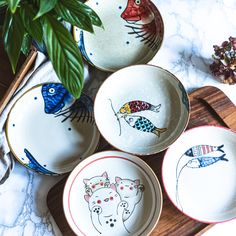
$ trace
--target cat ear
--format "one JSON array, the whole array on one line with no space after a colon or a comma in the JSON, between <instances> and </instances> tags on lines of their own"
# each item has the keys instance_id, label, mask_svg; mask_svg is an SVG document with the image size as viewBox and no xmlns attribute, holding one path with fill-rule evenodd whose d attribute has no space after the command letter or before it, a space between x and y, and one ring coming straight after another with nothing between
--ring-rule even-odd
<instances>
[{"instance_id":1,"label":"cat ear","mask_svg":"<svg viewBox=\"0 0 236 236\"><path fill-rule=\"evenodd\" d=\"M108 178L107 172L104 172L102 175L102 177Z\"/></svg>"},{"instance_id":2,"label":"cat ear","mask_svg":"<svg viewBox=\"0 0 236 236\"><path fill-rule=\"evenodd\" d=\"M88 202L90 201L88 200L92 197L88 195L84 195L84 199Z\"/></svg>"},{"instance_id":3,"label":"cat ear","mask_svg":"<svg viewBox=\"0 0 236 236\"><path fill-rule=\"evenodd\" d=\"M110 187L112 189L115 191L117 191L115 184L111 184Z\"/></svg>"},{"instance_id":4,"label":"cat ear","mask_svg":"<svg viewBox=\"0 0 236 236\"><path fill-rule=\"evenodd\" d=\"M138 179L134 181L135 185L136 186L140 185L140 180Z\"/></svg>"},{"instance_id":5,"label":"cat ear","mask_svg":"<svg viewBox=\"0 0 236 236\"><path fill-rule=\"evenodd\" d=\"M83 180L84 184L87 184L89 180L90 179L85 179Z\"/></svg>"},{"instance_id":6,"label":"cat ear","mask_svg":"<svg viewBox=\"0 0 236 236\"><path fill-rule=\"evenodd\" d=\"M121 181L121 178L119 177L115 177L116 184L117 183Z\"/></svg>"}]
</instances>

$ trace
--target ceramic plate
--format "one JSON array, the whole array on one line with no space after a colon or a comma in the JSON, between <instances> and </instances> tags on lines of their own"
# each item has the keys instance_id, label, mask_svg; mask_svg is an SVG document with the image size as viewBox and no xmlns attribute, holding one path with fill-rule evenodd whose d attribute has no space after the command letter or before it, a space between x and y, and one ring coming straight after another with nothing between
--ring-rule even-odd
<instances>
[{"instance_id":1,"label":"ceramic plate","mask_svg":"<svg viewBox=\"0 0 236 236\"><path fill-rule=\"evenodd\" d=\"M66 218L70 226L77 235L87 235L91 236L102 235L110 236L115 235L123 236L128 235L148 235L155 227L159 219L162 207L162 197L161 188L158 180L151 168L143 161L139 158L125 153L114 151L105 151L91 156L79 164L71 173L66 183L63 196L63 205Z\"/></svg>"},{"instance_id":2,"label":"ceramic plate","mask_svg":"<svg viewBox=\"0 0 236 236\"><path fill-rule=\"evenodd\" d=\"M90 0L85 3L94 10L98 14L101 19L103 24L103 28L94 26L94 34L85 31L81 31L79 28L74 27L74 36L85 59L91 64L103 70L110 71L115 71L126 66L136 64L144 64L150 61L158 51L162 43L164 31L164 27L162 18L156 6L149 0Z\"/></svg>"},{"instance_id":3,"label":"ceramic plate","mask_svg":"<svg viewBox=\"0 0 236 236\"><path fill-rule=\"evenodd\" d=\"M165 155L162 170L165 189L171 200L178 209L187 215L199 221L210 223L215 223L229 220L236 217L236 207L235 203L236 189L236 133L224 128L209 126L200 127L192 129L184 133L168 150Z\"/></svg>"},{"instance_id":4,"label":"ceramic plate","mask_svg":"<svg viewBox=\"0 0 236 236\"><path fill-rule=\"evenodd\" d=\"M186 127L189 117L189 103L187 95L180 81L171 73L161 68L149 65L136 65L119 70L113 74L103 83L98 92L95 101L94 109L95 115L95 120L101 133L108 142L115 147L121 150L139 155L144 155L156 153L165 149L176 140Z\"/></svg>"},{"instance_id":5,"label":"ceramic plate","mask_svg":"<svg viewBox=\"0 0 236 236\"><path fill-rule=\"evenodd\" d=\"M93 102L89 97L83 94L80 99L75 101L62 84L56 83L45 84L35 87L27 92L19 98L12 108L9 114L6 127L7 136L9 145L16 158L24 165L40 173L52 175L65 173L71 171L80 161L94 152L99 140L99 132L94 124L93 111Z\"/></svg>"}]
</instances>

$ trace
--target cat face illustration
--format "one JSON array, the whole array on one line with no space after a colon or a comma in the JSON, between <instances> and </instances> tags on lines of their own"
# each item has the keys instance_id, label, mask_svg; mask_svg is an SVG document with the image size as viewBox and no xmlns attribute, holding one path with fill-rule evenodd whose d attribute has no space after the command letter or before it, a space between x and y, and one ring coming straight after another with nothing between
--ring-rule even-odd
<instances>
[{"instance_id":1,"label":"cat face illustration","mask_svg":"<svg viewBox=\"0 0 236 236\"><path fill-rule=\"evenodd\" d=\"M106 215L113 214L115 210L116 212L117 207L121 200L121 198L117 192L116 191L116 186L113 184L111 184L110 188L101 188L99 189L90 196L91 195L85 195L84 197L87 202L88 202L90 211L92 210L94 206L99 206L100 209L101 207L101 213L102 215Z\"/></svg>"},{"instance_id":2,"label":"cat face illustration","mask_svg":"<svg viewBox=\"0 0 236 236\"><path fill-rule=\"evenodd\" d=\"M116 183L115 186L116 184L117 191L120 195L122 199L134 197L137 195L138 188L140 185L140 180L134 180L134 181L127 179L121 179L120 177L116 177L115 179Z\"/></svg>"},{"instance_id":3,"label":"cat face illustration","mask_svg":"<svg viewBox=\"0 0 236 236\"><path fill-rule=\"evenodd\" d=\"M108 187L110 186L110 182L108 178L107 172L105 172L100 176L96 176L89 179L84 179L83 181L85 185L85 190L87 194L92 195L92 193L101 188Z\"/></svg>"}]
</instances>

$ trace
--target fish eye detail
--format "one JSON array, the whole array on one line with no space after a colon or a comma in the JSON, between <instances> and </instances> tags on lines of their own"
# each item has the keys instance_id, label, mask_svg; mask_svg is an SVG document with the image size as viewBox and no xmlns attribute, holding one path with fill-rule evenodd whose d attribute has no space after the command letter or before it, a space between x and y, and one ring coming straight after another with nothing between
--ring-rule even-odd
<instances>
[{"instance_id":1,"label":"fish eye detail","mask_svg":"<svg viewBox=\"0 0 236 236\"><path fill-rule=\"evenodd\" d=\"M138 5L142 4L141 3L141 0L135 0L135 4Z\"/></svg>"},{"instance_id":2,"label":"fish eye detail","mask_svg":"<svg viewBox=\"0 0 236 236\"><path fill-rule=\"evenodd\" d=\"M55 93L55 89L53 88L49 88L49 90L48 90L50 94L54 94Z\"/></svg>"},{"instance_id":3,"label":"fish eye detail","mask_svg":"<svg viewBox=\"0 0 236 236\"><path fill-rule=\"evenodd\" d=\"M129 121L132 122L133 120L133 118L129 118Z\"/></svg>"}]
</instances>

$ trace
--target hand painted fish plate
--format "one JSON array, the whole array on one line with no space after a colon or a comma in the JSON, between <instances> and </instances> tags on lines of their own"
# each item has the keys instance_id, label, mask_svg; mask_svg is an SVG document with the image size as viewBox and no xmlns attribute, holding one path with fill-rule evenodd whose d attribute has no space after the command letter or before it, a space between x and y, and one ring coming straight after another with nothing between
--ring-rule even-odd
<instances>
[{"instance_id":1,"label":"hand painted fish plate","mask_svg":"<svg viewBox=\"0 0 236 236\"><path fill-rule=\"evenodd\" d=\"M145 64L151 60L157 52L162 44L164 32L164 26L162 18L156 6L149 0L89 0L85 3L94 10L99 16L103 24L103 29L94 25L94 32L93 34L75 27L74 28L74 37L85 59L91 64L100 69L107 71L114 71L130 65L139 64Z\"/></svg>"},{"instance_id":2,"label":"hand painted fish plate","mask_svg":"<svg viewBox=\"0 0 236 236\"><path fill-rule=\"evenodd\" d=\"M181 82L171 73L159 67L148 65L135 65L120 70L114 73L103 83L98 92L95 101L94 108L95 120L100 132L110 144L120 150L137 155L147 155L157 153L165 149L176 140L185 129L189 119L189 102L187 94Z\"/></svg>"},{"instance_id":3,"label":"hand painted fish plate","mask_svg":"<svg viewBox=\"0 0 236 236\"><path fill-rule=\"evenodd\" d=\"M236 217L236 155L236 133L225 128L210 126L201 126L203 127L194 128L185 132L167 151L164 158L162 169L163 180L166 191L173 204L181 211L185 214L194 219L201 222L212 223L217 223L229 220Z\"/></svg>"},{"instance_id":4,"label":"hand painted fish plate","mask_svg":"<svg viewBox=\"0 0 236 236\"><path fill-rule=\"evenodd\" d=\"M73 231L78 235L84 235L92 236L103 235L107 236L148 235L155 228L160 216L162 208L162 191L158 180L155 174L149 166L138 157L126 153L115 151L105 151L92 155L80 163L71 173L65 185L63 196L63 206L66 218Z\"/></svg>"},{"instance_id":5,"label":"hand painted fish plate","mask_svg":"<svg viewBox=\"0 0 236 236\"><path fill-rule=\"evenodd\" d=\"M49 83L37 86L29 90L18 99L12 108L7 119L6 130L8 142L12 152L19 162L37 172L44 174L53 175L62 174L70 171L82 160L93 153L97 147L100 135L94 123L93 110L93 102L87 95L82 94L79 100L75 101L61 83Z\"/></svg>"}]
</instances>

